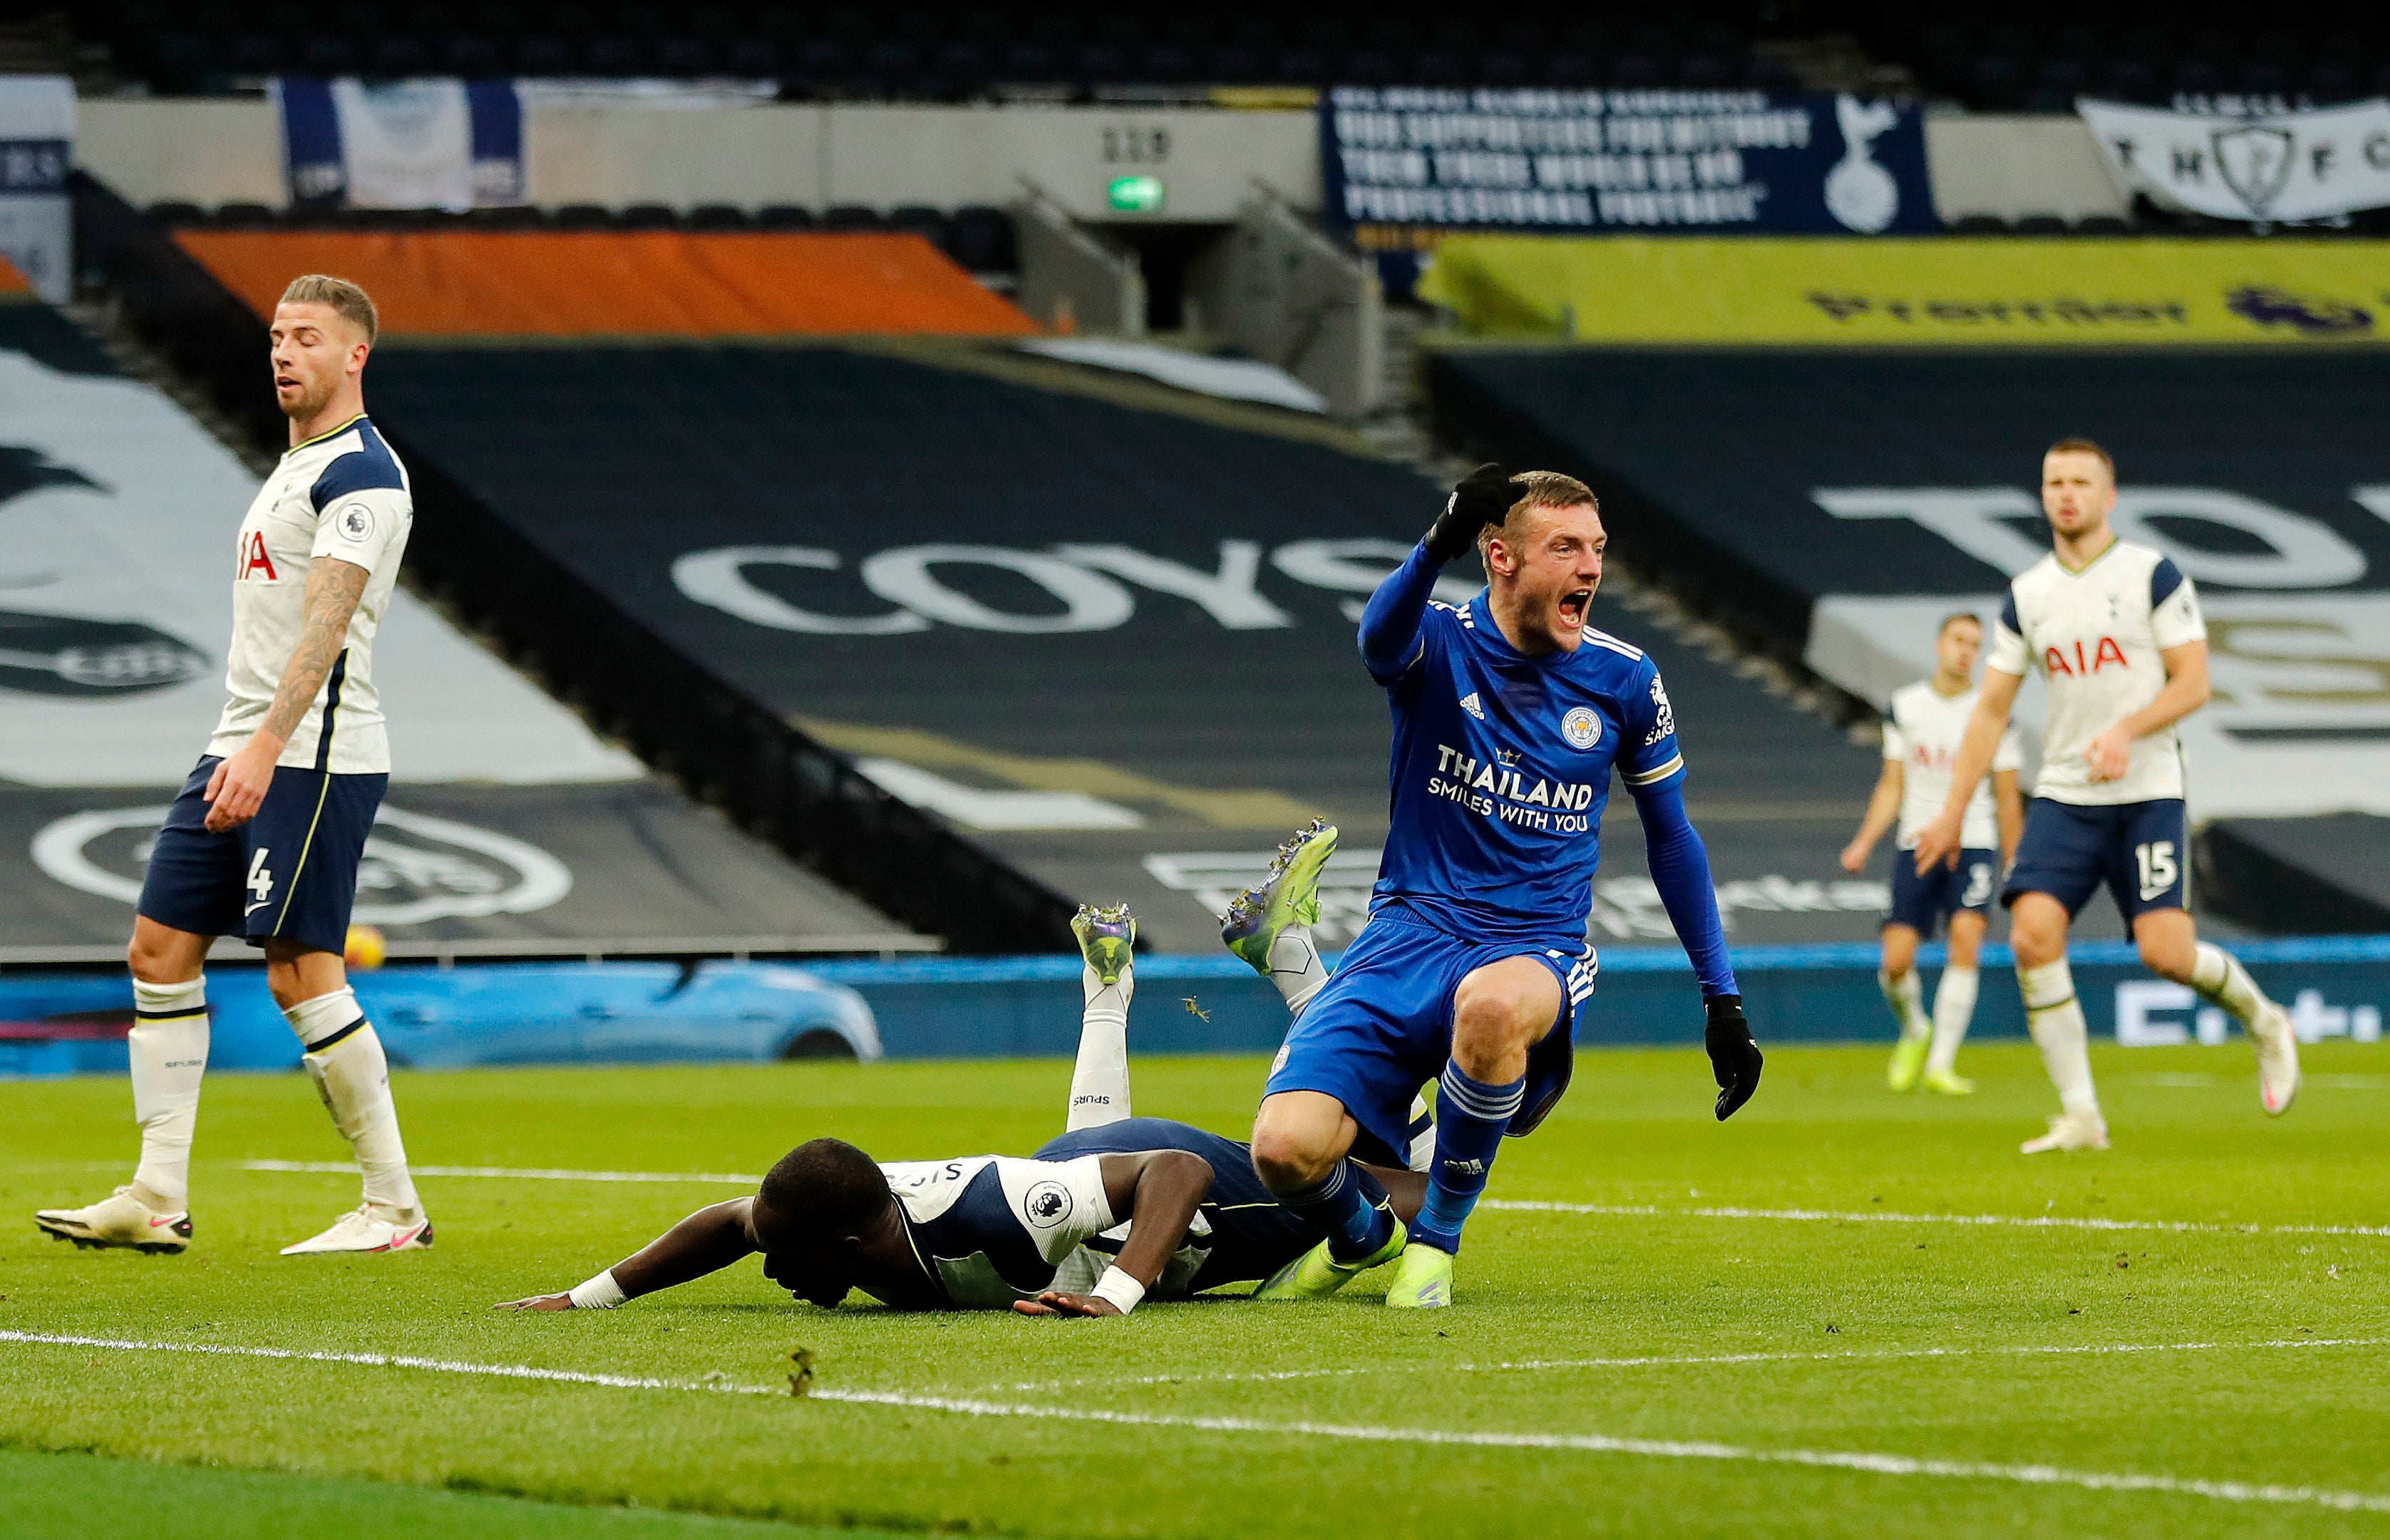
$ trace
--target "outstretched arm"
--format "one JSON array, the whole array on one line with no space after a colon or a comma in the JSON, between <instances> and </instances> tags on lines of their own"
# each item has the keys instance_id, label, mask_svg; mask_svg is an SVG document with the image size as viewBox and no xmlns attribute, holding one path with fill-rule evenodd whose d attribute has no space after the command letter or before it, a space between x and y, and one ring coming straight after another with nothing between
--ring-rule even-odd
<instances>
[{"instance_id":1,"label":"outstretched arm","mask_svg":"<svg viewBox=\"0 0 2390 1540\"><path fill-rule=\"evenodd\" d=\"M741 1198L712 1205L687 1217L646 1247L575 1290L501 1303L496 1309L553 1311L573 1308L610 1308L627 1300L682 1284L728 1266L756 1251L749 1221L752 1198Z\"/></svg>"},{"instance_id":2,"label":"outstretched arm","mask_svg":"<svg viewBox=\"0 0 2390 1540\"><path fill-rule=\"evenodd\" d=\"M1681 776L1635 794L1646 836L1648 864L1665 909L1701 982L1705 1015L1704 1045L1719 1091L1714 1110L1722 1122L1745 1103L1757 1088L1765 1059L1749 1029L1725 943L1714 881L1704 848L1684 808Z\"/></svg>"},{"instance_id":3,"label":"outstretched arm","mask_svg":"<svg viewBox=\"0 0 2390 1540\"><path fill-rule=\"evenodd\" d=\"M274 766L332 671L349 634L349 622L372 573L355 563L324 557L307 569L307 611L299 627L299 641L282 670L282 682L257 729L235 753L216 764L216 773L208 777L208 831L215 835L251 821L264 803L266 789L274 784Z\"/></svg>"},{"instance_id":4,"label":"outstretched arm","mask_svg":"<svg viewBox=\"0 0 2390 1540\"><path fill-rule=\"evenodd\" d=\"M1427 607L1443 564L1423 543L1414 547L1402 565L1378 586L1365 605L1359 630L1359 646L1364 663L1374 679L1387 684L1402 674L1418 656Z\"/></svg>"},{"instance_id":5,"label":"outstretched arm","mask_svg":"<svg viewBox=\"0 0 2390 1540\"><path fill-rule=\"evenodd\" d=\"M1201 1157L1181 1149L1159 1149L1136 1154L1101 1156L1101 1173L1113 1217L1132 1221L1128 1239L1090 1295L1048 1290L1034 1301L1017 1301L1014 1308L1022 1314L1097 1316L1127 1314L1161 1277L1172 1255L1184 1242L1194 1217L1214 1179L1211 1167Z\"/></svg>"}]
</instances>

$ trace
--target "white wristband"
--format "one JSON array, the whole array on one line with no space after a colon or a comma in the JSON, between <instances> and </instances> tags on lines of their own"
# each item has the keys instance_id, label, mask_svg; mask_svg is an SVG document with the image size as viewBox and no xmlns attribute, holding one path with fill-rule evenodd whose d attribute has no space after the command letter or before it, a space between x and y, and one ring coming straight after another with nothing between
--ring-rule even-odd
<instances>
[{"instance_id":1,"label":"white wristband","mask_svg":"<svg viewBox=\"0 0 2390 1540\"><path fill-rule=\"evenodd\" d=\"M1102 1299L1112 1304L1124 1315L1132 1313L1146 1295L1147 1288L1115 1264L1108 1267L1090 1291L1092 1297Z\"/></svg>"},{"instance_id":2,"label":"white wristband","mask_svg":"<svg viewBox=\"0 0 2390 1540\"><path fill-rule=\"evenodd\" d=\"M596 1276L572 1290L568 1296L574 1307L588 1309L611 1309L624 1303L627 1298L610 1269Z\"/></svg>"}]
</instances>

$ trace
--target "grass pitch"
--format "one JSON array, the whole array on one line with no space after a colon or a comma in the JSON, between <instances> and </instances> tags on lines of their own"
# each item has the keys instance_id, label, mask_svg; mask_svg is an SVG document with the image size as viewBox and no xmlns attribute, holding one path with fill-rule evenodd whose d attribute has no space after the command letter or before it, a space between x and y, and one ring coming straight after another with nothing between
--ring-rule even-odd
<instances>
[{"instance_id":1,"label":"grass pitch","mask_svg":"<svg viewBox=\"0 0 2390 1540\"><path fill-rule=\"evenodd\" d=\"M92 1199L124 1175L133 1144L121 1080L0 1084L0 1437L1 1534L440 1533L630 1537L790 1534L720 1520L1058 1536L1656 1534L2390 1534L2390 1059L2371 1045L2311 1048L2305 1099L2280 1123L2261 1117L2246 1048L2094 1050L2117 1148L2107 1155L2018 1157L2051 1098L2029 1047L1992 1043L1968 1051L1984 1093L1961 1103L1885 1094L1876 1049L1778 1049L1755 1103L1721 1127L1698 1052L1591 1053L1548 1126L1507 1147L1491 1198L1471 1226L1452 1311L1387 1313L1368 1280L1323 1305L1156 1304L1115 1323L812 1310L765 1285L753 1265L610 1313L499 1316L491 1302L577 1282L730 1185L426 1174L439 1248L420 1256L283 1259L273 1253L355 1201L353 1176L244 1167L243 1161L335 1162L344 1154L302 1077L219 1077L202 1105L194 1251L179 1259L76 1251L32 1231L32 1207ZM1068 1066L1042 1063L409 1073L396 1090L421 1165L658 1173L757 1173L798 1138L833 1132L887 1159L1030 1149L1060 1128ZM1263 1072L1257 1060L1176 1059L1136 1066L1137 1110L1240 1132ZM790 1399L783 1355L800 1342L816 1354L821 1395Z\"/></svg>"}]
</instances>

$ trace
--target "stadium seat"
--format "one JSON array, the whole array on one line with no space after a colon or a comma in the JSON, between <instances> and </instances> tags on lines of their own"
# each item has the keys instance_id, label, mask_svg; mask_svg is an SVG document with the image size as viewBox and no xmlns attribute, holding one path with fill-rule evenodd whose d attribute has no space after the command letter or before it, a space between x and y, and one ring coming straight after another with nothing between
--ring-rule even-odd
<instances>
[{"instance_id":1,"label":"stadium seat","mask_svg":"<svg viewBox=\"0 0 2390 1540\"><path fill-rule=\"evenodd\" d=\"M2010 231L2005 221L1995 215L1976 213L1961 216L1948 226L1954 234L1972 236L2005 235Z\"/></svg>"},{"instance_id":2,"label":"stadium seat","mask_svg":"<svg viewBox=\"0 0 2390 1540\"><path fill-rule=\"evenodd\" d=\"M2092 215L2077 220L2073 227L2075 234L2090 236L2124 236L2133 233L2133 226L2127 219L2112 215Z\"/></svg>"},{"instance_id":3,"label":"stadium seat","mask_svg":"<svg viewBox=\"0 0 2390 1540\"><path fill-rule=\"evenodd\" d=\"M678 229L681 224L679 212L669 206L658 203L638 203L624 207L615 215L615 227L628 231L651 231Z\"/></svg>"},{"instance_id":4,"label":"stadium seat","mask_svg":"<svg viewBox=\"0 0 2390 1540\"><path fill-rule=\"evenodd\" d=\"M837 205L826 210L820 225L825 231L835 233L877 232L885 228L885 224L878 211L861 205Z\"/></svg>"},{"instance_id":5,"label":"stadium seat","mask_svg":"<svg viewBox=\"0 0 2390 1540\"><path fill-rule=\"evenodd\" d=\"M253 202L230 202L219 206L212 222L216 228L233 230L273 229L282 222L276 210Z\"/></svg>"},{"instance_id":6,"label":"stadium seat","mask_svg":"<svg viewBox=\"0 0 2390 1540\"><path fill-rule=\"evenodd\" d=\"M1013 225L1009 216L999 209L984 206L966 206L956 210L948 223L950 253L960 266L974 274L1009 272L1019 269Z\"/></svg>"},{"instance_id":7,"label":"stadium seat","mask_svg":"<svg viewBox=\"0 0 2390 1540\"><path fill-rule=\"evenodd\" d=\"M734 205L715 203L700 205L690 211L686 223L691 231L742 231L752 228L753 223L744 210Z\"/></svg>"},{"instance_id":8,"label":"stadium seat","mask_svg":"<svg viewBox=\"0 0 2390 1540\"><path fill-rule=\"evenodd\" d=\"M2042 237L2068 234L2068 225L2062 218L2053 213L2029 213L2019 216L2013 223L2012 230L2016 235Z\"/></svg>"},{"instance_id":9,"label":"stadium seat","mask_svg":"<svg viewBox=\"0 0 2390 1540\"><path fill-rule=\"evenodd\" d=\"M561 206L555 210L551 218L553 227L561 230L598 230L614 228L615 221L612 212L601 205L587 203L575 203Z\"/></svg>"},{"instance_id":10,"label":"stadium seat","mask_svg":"<svg viewBox=\"0 0 2390 1540\"><path fill-rule=\"evenodd\" d=\"M462 223L469 228L490 230L519 230L545 228L548 224L548 217L545 211L530 206L476 208L462 215Z\"/></svg>"},{"instance_id":11,"label":"stadium seat","mask_svg":"<svg viewBox=\"0 0 2390 1540\"><path fill-rule=\"evenodd\" d=\"M946 216L937 209L918 205L906 205L891 210L884 225L889 231L916 234L951 254L951 233Z\"/></svg>"},{"instance_id":12,"label":"stadium seat","mask_svg":"<svg viewBox=\"0 0 2390 1540\"><path fill-rule=\"evenodd\" d=\"M206 214L197 204L184 201L161 201L150 205L147 211L148 216L152 222L169 227L192 227L205 224Z\"/></svg>"},{"instance_id":13,"label":"stadium seat","mask_svg":"<svg viewBox=\"0 0 2390 1540\"><path fill-rule=\"evenodd\" d=\"M808 231L816 228L816 219L812 210L802 206L784 204L770 204L758 209L754 222L756 229L767 231Z\"/></svg>"}]
</instances>

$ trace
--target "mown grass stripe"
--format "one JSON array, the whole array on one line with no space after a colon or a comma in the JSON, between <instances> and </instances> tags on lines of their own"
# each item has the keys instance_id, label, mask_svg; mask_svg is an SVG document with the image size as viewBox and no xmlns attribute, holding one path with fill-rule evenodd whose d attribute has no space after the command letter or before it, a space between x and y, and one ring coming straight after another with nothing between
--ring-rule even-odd
<instances>
[{"instance_id":1,"label":"mown grass stripe","mask_svg":"<svg viewBox=\"0 0 2390 1540\"><path fill-rule=\"evenodd\" d=\"M1214 1432L1325 1438L1373 1443L1586 1453L1841 1469L1870 1474L2071 1487L2081 1490L2191 1496L2221 1502L2321 1508L2343 1511L2390 1513L2390 1495L2130 1472L2078 1471L2052 1466L1969 1461L1855 1451L1769 1449L1707 1441L1640 1439L1595 1434L1407 1428L1249 1418L1150 1413L1004 1402L912 1392L817 1389L807 1399L850 1405L880 1405L973 1417L1066 1421ZM607 1388L781 1395L779 1387L473 1363L402 1355L148 1341L0 1329L0 1341L134 1352L179 1353L389 1367Z\"/></svg>"}]
</instances>

